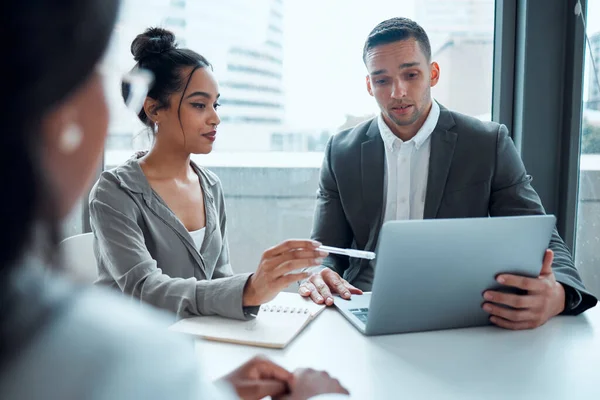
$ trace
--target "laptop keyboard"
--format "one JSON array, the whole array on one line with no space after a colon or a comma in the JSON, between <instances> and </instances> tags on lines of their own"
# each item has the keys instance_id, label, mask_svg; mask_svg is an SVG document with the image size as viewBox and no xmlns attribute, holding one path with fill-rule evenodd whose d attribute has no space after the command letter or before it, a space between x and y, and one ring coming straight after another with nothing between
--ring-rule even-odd
<instances>
[{"instance_id":1,"label":"laptop keyboard","mask_svg":"<svg viewBox=\"0 0 600 400\"><path fill-rule=\"evenodd\" d=\"M369 308L356 308L354 309L349 309L349 311L361 321L366 324L367 322Z\"/></svg>"}]
</instances>

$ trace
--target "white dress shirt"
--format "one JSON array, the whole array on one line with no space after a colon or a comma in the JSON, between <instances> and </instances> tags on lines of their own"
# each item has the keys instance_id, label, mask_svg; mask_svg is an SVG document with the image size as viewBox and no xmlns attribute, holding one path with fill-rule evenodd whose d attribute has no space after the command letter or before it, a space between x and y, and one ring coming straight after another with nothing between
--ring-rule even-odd
<instances>
[{"instance_id":1,"label":"white dress shirt","mask_svg":"<svg viewBox=\"0 0 600 400\"><path fill-rule=\"evenodd\" d=\"M378 127L384 143L386 160L385 183L384 189L385 195L385 201L384 222L394 220L423 219L424 206L427 186L429 162L431 145L431 134L438 123L440 108L434 99L428 116L423 125L414 137L408 141L404 142L392 133L380 113L378 120Z\"/></svg>"}]
</instances>

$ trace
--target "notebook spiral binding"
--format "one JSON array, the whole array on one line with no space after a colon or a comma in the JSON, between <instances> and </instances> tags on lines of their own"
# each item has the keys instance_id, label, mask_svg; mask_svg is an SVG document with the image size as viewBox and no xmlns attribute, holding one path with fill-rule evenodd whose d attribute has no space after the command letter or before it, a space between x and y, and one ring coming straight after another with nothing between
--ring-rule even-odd
<instances>
[{"instance_id":1,"label":"notebook spiral binding","mask_svg":"<svg viewBox=\"0 0 600 400\"><path fill-rule=\"evenodd\" d=\"M275 305L271 305L265 304L260 307L260 310L264 312L274 312L278 313L297 314L307 314L310 312L308 308L294 307Z\"/></svg>"}]
</instances>

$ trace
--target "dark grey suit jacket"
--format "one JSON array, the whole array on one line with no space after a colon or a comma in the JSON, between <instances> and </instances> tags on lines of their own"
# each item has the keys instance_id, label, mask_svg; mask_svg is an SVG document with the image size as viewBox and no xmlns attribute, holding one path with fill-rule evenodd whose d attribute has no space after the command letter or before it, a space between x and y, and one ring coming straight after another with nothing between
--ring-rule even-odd
<instances>
[{"instance_id":1,"label":"dark grey suit jacket","mask_svg":"<svg viewBox=\"0 0 600 400\"><path fill-rule=\"evenodd\" d=\"M440 105L441 112L437 125L431 136L431 152L424 213L424 219L527 215L545 213L539 197L531 185L532 178L528 175L505 126L491 122L486 122L450 111ZM385 200L384 194L385 152L376 118L337 134L328 141L320 178L312 238L330 246L374 251L383 221ZM597 301L585 288L575 267L570 253L555 229L549 246L555 253L553 268L556 278L565 287L567 298L565 313L577 314L595 305ZM323 263L363 290L371 290L375 264L368 261L330 254Z\"/></svg>"}]
</instances>

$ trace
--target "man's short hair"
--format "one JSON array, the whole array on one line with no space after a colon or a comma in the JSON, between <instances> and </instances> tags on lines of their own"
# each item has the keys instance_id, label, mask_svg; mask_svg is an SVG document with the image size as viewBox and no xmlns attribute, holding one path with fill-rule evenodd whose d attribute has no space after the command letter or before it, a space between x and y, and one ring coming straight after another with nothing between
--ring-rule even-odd
<instances>
[{"instance_id":1,"label":"man's short hair","mask_svg":"<svg viewBox=\"0 0 600 400\"><path fill-rule=\"evenodd\" d=\"M428 36L422 27L415 22L407 18L395 17L384 21L378 24L370 33L365 43L363 50L363 60L366 64L366 58L368 51L378 46L409 39L415 39L419 44L428 61L431 59L431 47Z\"/></svg>"}]
</instances>

